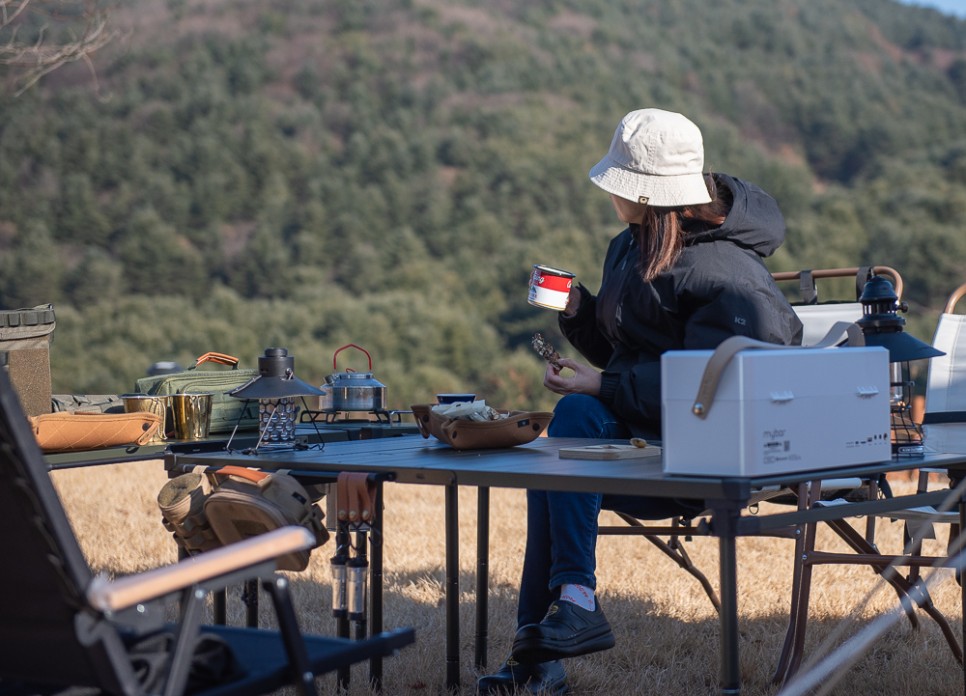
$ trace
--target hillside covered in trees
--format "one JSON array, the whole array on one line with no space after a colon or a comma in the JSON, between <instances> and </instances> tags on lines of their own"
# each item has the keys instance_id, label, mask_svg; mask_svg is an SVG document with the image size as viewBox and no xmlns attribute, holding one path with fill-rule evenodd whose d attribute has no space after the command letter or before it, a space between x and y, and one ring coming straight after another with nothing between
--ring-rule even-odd
<instances>
[{"instance_id":1,"label":"hillside covered in trees","mask_svg":"<svg viewBox=\"0 0 966 696\"><path fill-rule=\"evenodd\" d=\"M184 366L209 349L232 354L251 366L267 346L287 346L301 378L319 384L333 369L333 354L349 342L367 348L392 408L405 408L440 391L473 390L497 406L543 408L555 399L541 387L543 365L527 346L534 330L557 336L554 315L526 304L526 283L533 262L568 268L595 290L606 243L620 229L606 196L587 181L587 171L605 151L616 123L630 109L653 106L684 112L705 132L706 167L752 179L777 196L789 224L787 244L769 263L771 271L869 264L893 265L904 275L910 331L928 340L945 297L966 278L966 21L885 0L676 0L464 0L206 0L129 0L113 9L110 20L121 36L93 56L94 73L80 63L53 72L21 96L0 93L0 309L54 303L58 321L51 357L55 392L112 393L128 391L154 360L177 360ZM367 369L364 360L343 352L339 368Z\"/></svg>"}]
</instances>

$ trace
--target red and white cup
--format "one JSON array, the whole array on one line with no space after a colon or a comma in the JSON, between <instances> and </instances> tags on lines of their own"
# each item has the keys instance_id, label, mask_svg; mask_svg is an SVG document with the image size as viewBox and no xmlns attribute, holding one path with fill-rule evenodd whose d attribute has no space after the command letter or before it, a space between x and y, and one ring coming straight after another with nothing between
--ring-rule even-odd
<instances>
[{"instance_id":1,"label":"red and white cup","mask_svg":"<svg viewBox=\"0 0 966 696\"><path fill-rule=\"evenodd\" d=\"M561 311L566 308L569 298L570 291L574 283L575 273L542 265L534 265L530 280L528 301L531 305Z\"/></svg>"}]
</instances>

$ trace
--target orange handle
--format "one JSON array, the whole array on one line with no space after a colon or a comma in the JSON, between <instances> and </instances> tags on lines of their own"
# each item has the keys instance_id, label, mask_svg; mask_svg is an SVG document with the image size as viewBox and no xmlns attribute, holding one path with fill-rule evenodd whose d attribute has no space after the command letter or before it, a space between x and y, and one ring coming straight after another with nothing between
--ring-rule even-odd
<instances>
[{"instance_id":1,"label":"orange handle","mask_svg":"<svg viewBox=\"0 0 966 696\"><path fill-rule=\"evenodd\" d=\"M196 367L206 362L211 362L231 366L236 369L239 361L236 357L222 353L212 352L207 352L197 358L195 366Z\"/></svg>"},{"instance_id":2,"label":"orange handle","mask_svg":"<svg viewBox=\"0 0 966 696\"><path fill-rule=\"evenodd\" d=\"M268 477L269 474L263 471L254 470L243 467L232 465L228 465L212 472L216 475L235 476L256 483Z\"/></svg>"},{"instance_id":3,"label":"orange handle","mask_svg":"<svg viewBox=\"0 0 966 696\"><path fill-rule=\"evenodd\" d=\"M855 276L859 271L859 267L850 267L846 268L822 269L810 270L814 279L828 278L849 277ZM902 277L896 269L886 266L872 266L871 269L874 274L891 276L897 297L901 299L904 287ZM791 272L776 272L771 274L775 281L779 282L800 279L802 271L793 271Z\"/></svg>"},{"instance_id":4,"label":"orange handle","mask_svg":"<svg viewBox=\"0 0 966 696\"><path fill-rule=\"evenodd\" d=\"M337 479L337 493L336 498L338 505L337 518L342 522L349 522L356 525L370 522L375 514L376 484L368 479L368 474L364 472L340 472Z\"/></svg>"},{"instance_id":5,"label":"orange handle","mask_svg":"<svg viewBox=\"0 0 966 696\"><path fill-rule=\"evenodd\" d=\"M363 352L368 357L368 368L370 372L372 368L372 358L368 351L355 344L351 343L343 346L336 350L333 357L333 370L337 370L337 357L340 352L350 347L355 348Z\"/></svg>"},{"instance_id":6,"label":"orange handle","mask_svg":"<svg viewBox=\"0 0 966 696\"><path fill-rule=\"evenodd\" d=\"M951 314L954 312L955 306L960 299L966 294L966 284L963 284L954 291L950 296L944 309L944 313Z\"/></svg>"}]
</instances>

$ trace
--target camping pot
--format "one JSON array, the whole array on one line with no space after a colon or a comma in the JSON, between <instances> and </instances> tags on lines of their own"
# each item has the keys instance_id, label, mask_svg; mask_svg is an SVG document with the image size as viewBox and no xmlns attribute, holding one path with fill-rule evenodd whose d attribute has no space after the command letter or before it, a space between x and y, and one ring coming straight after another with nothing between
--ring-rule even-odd
<instances>
[{"instance_id":1,"label":"camping pot","mask_svg":"<svg viewBox=\"0 0 966 696\"><path fill-rule=\"evenodd\" d=\"M374 378L371 371L372 365L371 355L364 349L357 345L351 343L337 349L333 357L333 369L337 370L337 359L340 352L348 348L355 348L365 353L368 359L369 372L361 373L348 369L343 372L336 372L326 377L324 387L328 394L325 400L326 408L336 411L386 411L386 387Z\"/></svg>"}]
</instances>

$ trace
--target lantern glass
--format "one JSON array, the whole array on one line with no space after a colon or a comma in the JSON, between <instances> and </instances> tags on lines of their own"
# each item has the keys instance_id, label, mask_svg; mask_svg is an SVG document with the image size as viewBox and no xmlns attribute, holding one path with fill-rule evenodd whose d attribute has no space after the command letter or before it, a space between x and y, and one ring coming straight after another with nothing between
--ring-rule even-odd
<instances>
[{"instance_id":1,"label":"lantern glass","mask_svg":"<svg viewBox=\"0 0 966 696\"><path fill-rule=\"evenodd\" d=\"M288 448L294 445L296 433L296 426L299 407L296 401L296 397L283 397L268 399L259 399L259 418L260 446L267 448Z\"/></svg>"},{"instance_id":2,"label":"lantern glass","mask_svg":"<svg viewBox=\"0 0 966 696\"><path fill-rule=\"evenodd\" d=\"M914 382L910 376L911 372L909 362L896 362L890 364L891 375L890 384L891 440L893 454L898 457L913 457L923 455L924 451L922 432L920 425L913 420L912 409L912 404L914 392Z\"/></svg>"}]
</instances>

